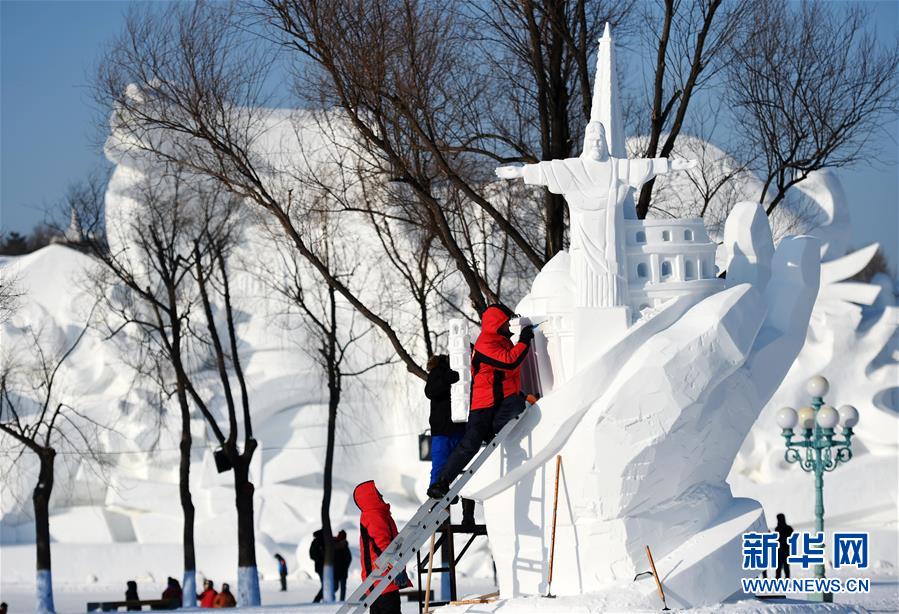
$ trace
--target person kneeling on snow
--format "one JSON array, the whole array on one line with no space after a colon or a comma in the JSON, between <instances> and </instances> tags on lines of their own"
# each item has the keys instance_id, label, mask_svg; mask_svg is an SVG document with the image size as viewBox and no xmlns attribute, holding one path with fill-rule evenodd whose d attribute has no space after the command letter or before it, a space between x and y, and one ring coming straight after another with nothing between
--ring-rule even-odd
<instances>
[{"instance_id":1,"label":"person kneeling on snow","mask_svg":"<svg viewBox=\"0 0 899 614\"><path fill-rule=\"evenodd\" d=\"M203 584L204 588L203 592L197 596L200 608L213 608L215 599L218 593L214 588L214 584L212 580L206 579Z\"/></svg>"},{"instance_id":2,"label":"person kneeling on snow","mask_svg":"<svg viewBox=\"0 0 899 614\"><path fill-rule=\"evenodd\" d=\"M472 353L471 368L473 377L470 410L465 434L446 462L436 481L428 489L427 494L430 498L439 499L446 495L451 484L480 449L481 443L492 439L508 421L517 416L525 408L525 400L521 393L520 370L534 336L532 325L523 329L516 344L512 343L509 325L513 312L502 304L488 306L482 316L482 327Z\"/></svg>"},{"instance_id":3,"label":"person kneeling on snow","mask_svg":"<svg viewBox=\"0 0 899 614\"><path fill-rule=\"evenodd\" d=\"M452 452L462 440L466 429L465 423L452 422L451 407L451 385L459 381L459 374L450 368L449 357L444 354L431 357L427 363L428 373L425 389L425 395L430 401L429 425L431 430L431 459L432 465L429 486L434 484ZM474 517L475 501L468 499L462 499L463 516L462 524L470 526L475 524Z\"/></svg>"},{"instance_id":4,"label":"person kneeling on snow","mask_svg":"<svg viewBox=\"0 0 899 614\"><path fill-rule=\"evenodd\" d=\"M230 587L228 583L223 583L221 592L214 598L213 608L233 608L237 606L236 601L233 595L230 591Z\"/></svg>"},{"instance_id":5,"label":"person kneeling on snow","mask_svg":"<svg viewBox=\"0 0 899 614\"><path fill-rule=\"evenodd\" d=\"M390 513L390 505L386 503L375 485L374 481L370 480L357 485L353 495L354 501L360 510L360 555L362 581L373 572L377 557L387 548L398 533L396 525ZM404 569L386 588L370 608L370 614L400 614L401 609L399 589L409 587L411 583Z\"/></svg>"}]
</instances>

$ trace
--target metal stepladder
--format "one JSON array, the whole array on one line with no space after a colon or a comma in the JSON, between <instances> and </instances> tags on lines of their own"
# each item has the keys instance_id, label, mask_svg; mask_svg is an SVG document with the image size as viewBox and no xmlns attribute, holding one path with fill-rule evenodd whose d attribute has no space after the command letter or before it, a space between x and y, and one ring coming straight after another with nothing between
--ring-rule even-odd
<instances>
[{"instance_id":1,"label":"metal stepladder","mask_svg":"<svg viewBox=\"0 0 899 614\"><path fill-rule=\"evenodd\" d=\"M478 454L454 482L445 496L439 500L430 499L424 503L373 564L374 569L349 597L336 614L363 614L383 592L390 583L405 567L434 532L438 531L450 516L449 504L458 495L467 482L518 425L525 411L508 422L485 448L481 450Z\"/></svg>"}]
</instances>

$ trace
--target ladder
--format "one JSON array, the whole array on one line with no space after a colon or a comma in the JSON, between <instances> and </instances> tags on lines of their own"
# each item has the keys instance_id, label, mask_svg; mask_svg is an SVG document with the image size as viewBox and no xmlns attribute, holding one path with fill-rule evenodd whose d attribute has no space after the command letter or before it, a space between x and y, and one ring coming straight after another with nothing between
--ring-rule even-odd
<instances>
[{"instance_id":1,"label":"ladder","mask_svg":"<svg viewBox=\"0 0 899 614\"><path fill-rule=\"evenodd\" d=\"M352 594L337 612L337 614L363 614L383 592L398 573L404 570L406 565L429 538L450 516L449 506L451 501L456 497L474 474L515 428L523 415L524 411L517 416L511 419L466 468L454 482L445 496L439 500L430 499L423 504L373 564L373 570Z\"/></svg>"}]
</instances>

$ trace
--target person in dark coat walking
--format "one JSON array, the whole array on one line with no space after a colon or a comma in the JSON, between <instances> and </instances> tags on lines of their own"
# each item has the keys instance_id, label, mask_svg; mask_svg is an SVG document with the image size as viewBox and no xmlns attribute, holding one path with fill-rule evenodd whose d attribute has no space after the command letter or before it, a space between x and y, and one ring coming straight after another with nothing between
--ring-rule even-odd
<instances>
[{"instance_id":1,"label":"person in dark coat walking","mask_svg":"<svg viewBox=\"0 0 899 614\"><path fill-rule=\"evenodd\" d=\"M399 532L390 513L390 505L384 501L374 482L370 480L357 485L353 495L354 501L360 510L360 551L362 581L374 570L374 564L379 556L389 545ZM411 585L404 571L400 575L405 578L405 582L398 577L390 583L370 608L370 614L401 614L399 589Z\"/></svg>"},{"instance_id":2,"label":"person in dark coat walking","mask_svg":"<svg viewBox=\"0 0 899 614\"><path fill-rule=\"evenodd\" d=\"M274 557L278 562L278 569L282 592L287 590L287 586L286 586L288 570L287 566L286 561L280 554L275 554Z\"/></svg>"},{"instance_id":3,"label":"person in dark coat walking","mask_svg":"<svg viewBox=\"0 0 899 614\"><path fill-rule=\"evenodd\" d=\"M784 514L780 512L777 516L777 524L774 530L778 535L778 563L775 575L776 578L780 578L782 569L786 578L790 579L790 568L787 561L789 554L789 539L794 531L792 527L786 523Z\"/></svg>"},{"instance_id":4,"label":"person in dark coat walking","mask_svg":"<svg viewBox=\"0 0 899 614\"><path fill-rule=\"evenodd\" d=\"M315 571L319 578L320 582L320 588L313 601L315 603L321 602L323 598L323 581L324 547L323 533L321 529L313 532L313 540L310 546L309 553L310 558L313 559Z\"/></svg>"},{"instance_id":5,"label":"person in dark coat walking","mask_svg":"<svg viewBox=\"0 0 899 614\"><path fill-rule=\"evenodd\" d=\"M342 529L337 535L334 548L335 564L335 582L339 590L339 597L340 601L344 601L346 592L346 584L348 576L348 570L352 559L352 555L348 545L346 532Z\"/></svg>"},{"instance_id":6,"label":"person in dark coat walking","mask_svg":"<svg viewBox=\"0 0 899 614\"><path fill-rule=\"evenodd\" d=\"M434 484L450 455L462 440L466 429L466 424L453 422L451 414L451 385L459 381L460 375L450 368L449 357L445 355L437 355L430 358L427 365L428 375L425 387L425 395L430 401L429 423L431 431L431 458L432 466L429 486ZM474 500L462 499L463 514L462 525L474 525Z\"/></svg>"},{"instance_id":7,"label":"person in dark coat walking","mask_svg":"<svg viewBox=\"0 0 899 614\"><path fill-rule=\"evenodd\" d=\"M525 407L525 400L521 393L520 370L534 336L533 326L524 327L516 344L512 343L509 325L513 312L503 305L496 304L488 307L483 313L481 332L474 346L471 363L472 381L471 407L464 436L447 460L437 479L428 489L427 494L430 498L439 499L445 496L451 484L480 449L482 442L491 440L507 422L519 414Z\"/></svg>"},{"instance_id":8,"label":"person in dark coat walking","mask_svg":"<svg viewBox=\"0 0 899 614\"><path fill-rule=\"evenodd\" d=\"M126 584L125 601L139 601L140 599L138 594L136 581L130 579ZM139 605L130 605L126 607L126 611L139 611L143 608Z\"/></svg>"}]
</instances>

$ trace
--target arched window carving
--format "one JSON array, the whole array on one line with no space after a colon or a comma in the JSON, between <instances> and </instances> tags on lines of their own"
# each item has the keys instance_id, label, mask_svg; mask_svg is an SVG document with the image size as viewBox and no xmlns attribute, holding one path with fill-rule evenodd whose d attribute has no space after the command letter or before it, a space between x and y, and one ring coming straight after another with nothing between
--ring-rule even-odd
<instances>
[{"instance_id":1,"label":"arched window carving","mask_svg":"<svg viewBox=\"0 0 899 614\"><path fill-rule=\"evenodd\" d=\"M638 278L648 278L648 268L646 263L639 263L636 270Z\"/></svg>"}]
</instances>

